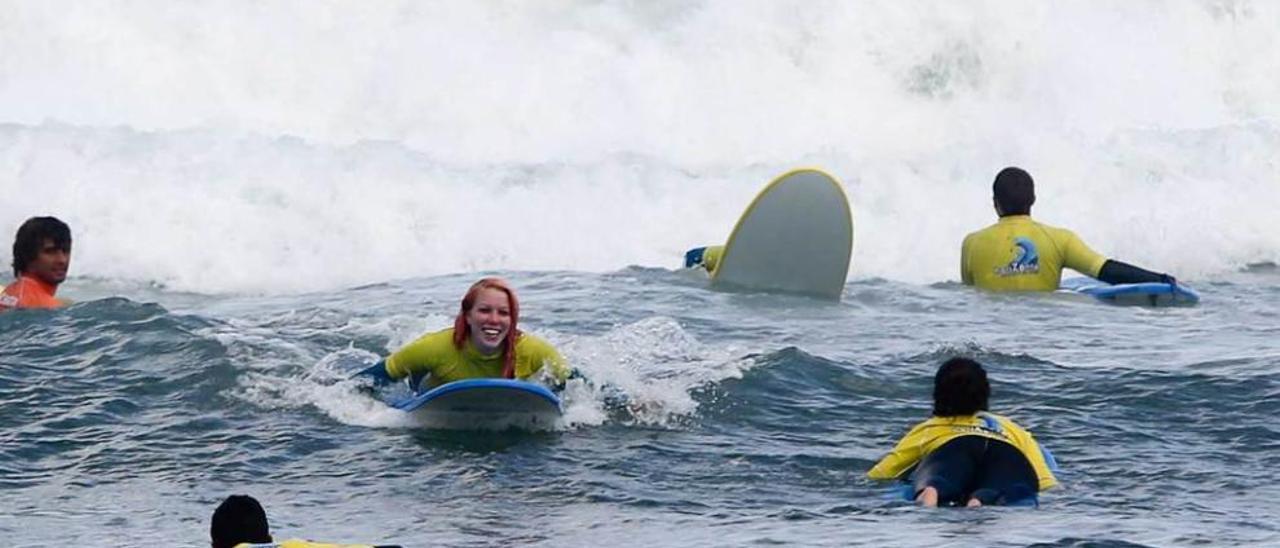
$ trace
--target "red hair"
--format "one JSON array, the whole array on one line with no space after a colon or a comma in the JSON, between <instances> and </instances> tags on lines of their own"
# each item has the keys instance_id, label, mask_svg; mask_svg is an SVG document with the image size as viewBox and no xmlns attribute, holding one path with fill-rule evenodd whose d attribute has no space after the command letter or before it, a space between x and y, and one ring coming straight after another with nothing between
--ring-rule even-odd
<instances>
[{"instance_id":1,"label":"red hair","mask_svg":"<svg viewBox=\"0 0 1280 548\"><path fill-rule=\"evenodd\" d=\"M511 324L501 345L503 366L503 377L510 379L515 378L515 348L520 332L517 328L519 312L518 300L514 291L505 280L495 277L485 277L474 283L468 290L462 300L459 312L455 320L453 338L454 346L460 350L464 348L466 342L470 337L470 326L466 317L467 313L473 308L480 292L486 289L495 289L505 293L508 299Z\"/></svg>"}]
</instances>

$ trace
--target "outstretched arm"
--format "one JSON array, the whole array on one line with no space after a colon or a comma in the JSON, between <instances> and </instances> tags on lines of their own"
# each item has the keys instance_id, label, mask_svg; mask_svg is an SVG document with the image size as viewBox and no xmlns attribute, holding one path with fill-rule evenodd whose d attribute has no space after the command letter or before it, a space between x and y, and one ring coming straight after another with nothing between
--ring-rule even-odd
<instances>
[{"instance_id":1,"label":"outstretched arm","mask_svg":"<svg viewBox=\"0 0 1280 548\"><path fill-rule=\"evenodd\" d=\"M684 268L691 268L702 267L709 273L714 272L718 266L719 259L723 253L724 246L708 246L691 249L685 255Z\"/></svg>"},{"instance_id":2,"label":"outstretched arm","mask_svg":"<svg viewBox=\"0 0 1280 548\"><path fill-rule=\"evenodd\" d=\"M960 268L962 283L966 285L974 285L973 275L969 267L969 259L970 239L967 235L962 244Z\"/></svg>"},{"instance_id":3,"label":"outstretched arm","mask_svg":"<svg viewBox=\"0 0 1280 548\"><path fill-rule=\"evenodd\" d=\"M1099 270L1097 278L1102 281L1112 284L1147 283L1164 283L1175 284L1176 280L1167 274L1153 272L1119 261L1108 259Z\"/></svg>"},{"instance_id":4,"label":"outstretched arm","mask_svg":"<svg viewBox=\"0 0 1280 548\"><path fill-rule=\"evenodd\" d=\"M373 365L356 373L353 377L365 377L373 379L375 385L380 386L392 383L396 380L387 373L386 366L386 359L379 361Z\"/></svg>"},{"instance_id":5,"label":"outstretched arm","mask_svg":"<svg viewBox=\"0 0 1280 548\"><path fill-rule=\"evenodd\" d=\"M890 453L886 455L869 470L867 474L869 478L886 480L897 479L917 464L924 456L923 450L925 439L922 435L925 423L920 423L913 427L896 445Z\"/></svg>"}]
</instances>

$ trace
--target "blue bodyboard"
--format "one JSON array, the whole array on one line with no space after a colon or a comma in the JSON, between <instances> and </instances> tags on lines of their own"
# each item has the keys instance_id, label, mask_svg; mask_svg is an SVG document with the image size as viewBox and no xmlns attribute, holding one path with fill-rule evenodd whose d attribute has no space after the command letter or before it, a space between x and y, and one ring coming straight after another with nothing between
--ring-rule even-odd
<instances>
[{"instance_id":1,"label":"blue bodyboard","mask_svg":"<svg viewBox=\"0 0 1280 548\"><path fill-rule=\"evenodd\" d=\"M886 492L885 499L890 500L898 500L911 502L915 502L916 492L914 484L907 482L898 482ZM1032 496L1014 501L1008 501L1001 505L1007 507L1039 507L1039 501L1038 496Z\"/></svg>"},{"instance_id":2,"label":"blue bodyboard","mask_svg":"<svg viewBox=\"0 0 1280 548\"><path fill-rule=\"evenodd\" d=\"M1059 291L1087 295L1104 302L1121 305L1150 306L1154 307L1177 306L1195 306L1200 300L1200 295L1194 290L1184 285L1163 283L1110 284L1092 278L1081 277L1062 280Z\"/></svg>"},{"instance_id":3,"label":"blue bodyboard","mask_svg":"<svg viewBox=\"0 0 1280 548\"><path fill-rule=\"evenodd\" d=\"M497 430L509 428L532 429L546 429L552 427L562 414L560 398L544 386L530 382L506 379L485 378L455 381L405 399L389 402L392 407L410 413L423 425L431 428Z\"/></svg>"}]
</instances>

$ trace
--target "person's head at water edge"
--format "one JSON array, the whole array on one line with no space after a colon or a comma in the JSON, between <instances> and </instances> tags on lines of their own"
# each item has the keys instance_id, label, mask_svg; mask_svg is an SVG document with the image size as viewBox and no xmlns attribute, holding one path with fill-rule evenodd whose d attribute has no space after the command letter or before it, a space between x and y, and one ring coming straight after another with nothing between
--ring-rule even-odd
<instances>
[{"instance_id":1,"label":"person's head at water edge","mask_svg":"<svg viewBox=\"0 0 1280 548\"><path fill-rule=\"evenodd\" d=\"M31 217L19 227L12 248L12 266L16 280L0 291L0 312L12 309L50 309L66 306L67 302L56 297L58 286L66 280L70 264L72 239L69 227L56 217Z\"/></svg>"},{"instance_id":2,"label":"person's head at water edge","mask_svg":"<svg viewBox=\"0 0 1280 548\"><path fill-rule=\"evenodd\" d=\"M1031 208L1035 201L1034 181L1028 172L1018 167L1006 167L999 172L993 181L993 202L998 216L1029 215Z\"/></svg>"},{"instance_id":3,"label":"person's head at water edge","mask_svg":"<svg viewBox=\"0 0 1280 548\"><path fill-rule=\"evenodd\" d=\"M29 276L49 285L56 286L65 281L70 263L72 239L68 225L54 217L32 217L22 224L16 234L13 246L13 269L15 277Z\"/></svg>"},{"instance_id":4,"label":"person's head at water edge","mask_svg":"<svg viewBox=\"0 0 1280 548\"><path fill-rule=\"evenodd\" d=\"M211 548L232 548L243 543L269 543L273 542L269 529L269 525L265 511L257 500L247 495L230 495L218 506L213 514L210 528Z\"/></svg>"},{"instance_id":5,"label":"person's head at water edge","mask_svg":"<svg viewBox=\"0 0 1280 548\"><path fill-rule=\"evenodd\" d=\"M514 367L515 346L520 333L518 329L519 303L515 292L504 279L493 277L485 277L474 283L464 295L455 322L453 335L455 346L461 349L468 340L482 354L492 354L501 350L504 356L504 376L509 377Z\"/></svg>"}]
</instances>

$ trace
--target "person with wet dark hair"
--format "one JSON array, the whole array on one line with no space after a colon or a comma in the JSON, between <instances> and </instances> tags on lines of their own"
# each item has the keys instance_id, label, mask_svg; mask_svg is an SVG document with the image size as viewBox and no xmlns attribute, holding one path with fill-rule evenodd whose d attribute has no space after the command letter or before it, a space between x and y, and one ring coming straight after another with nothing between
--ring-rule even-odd
<instances>
[{"instance_id":1,"label":"person with wet dark hair","mask_svg":"<svg viewBox=\"0 0 1280 548\"><path fill-rule=\"evenodd\" d=\"M0 295L0 311L17 308L55 308L63 306L67 303L55 297L58 286L66 279L70 261L72 239L69 227L55 217L33 217L24 222L17 232L12 250L13 270L16 280L7 286Z\"/></svg>"},{"instance_id":2,"label":"person with wet dark hair","mask_svg":"<svg viewBox=\"0 0 1280 548\"><path fill-rule=\"evenodd\" d=\"M972 359L956 357L945 361L935 374L933 396L933 417L914 426L898 444L867 473L870 478L909 481L913 484L913 499L926 506L953 505L977 506L1034 503L1038 492L1052 487L1058 483L1052 471L1056 466L1051 455L1044 451L1030 434L1008 418L988 412L990 387L984 367Z\"/></svg>"},{"instance_id":3,"label":"person with wet dark hair","mask_svg":"<svg viewBox=\"0 0 1280 548\"><path fill-rule=\"evenodd\" d=\"M232 548L243 543L273 543L269 530L269 525L265 511L257 500L247 495L230 495L216 509L213 515L210 530L212 548Z\"/></svg>"},{"instance_id":4,"label":"person with wet dark hair","mask_svg":"<svg viewBox=\"0 0 1280 548\"><path fill-rule=\"evenodd\" d=\"M943 364L936 373L933 393L934 403L932 414L936 416L950 416L969 415L988 410L990 394L990 386L984 369L976 361L965 358L952 358Z\"/></svg>"},{"instance_id":5,"label":"person with wet dark hair","mask_svg":"<svg viewBox=\"0 0 1280 548\"><path fill-rule=\"evenodd\" d=\"M1100 255L1085 244L1072 231L1043 224L1032 220L1030 213L1035 200L1034 182L1029 173L1019 167L1006 167L998 173L993 183L993 204L999 219L997 223L964 237L961 254L961 278L965 284L996 291L1052 291L1059 288L1062 268L1070 268L1083 274L1111 284L1159 282L1172 284L1176 282L1172 276L1153 272Z\"/></svg>"},{"instance_id":6,"label":"person with wet dark hair","mask_svg":"<svg viewBox=\"0 0 1280 548\"><path fill-rule=\"evenodd\" d=\"M265 511L256 499L247 495L230 495L218 506L213 515L210 530L211 548L402 548L394 545L336 544L319 543L296 539L285 540L278 543L274 542L269 530L269 525Z\"/></svg>"}]
</instances>

